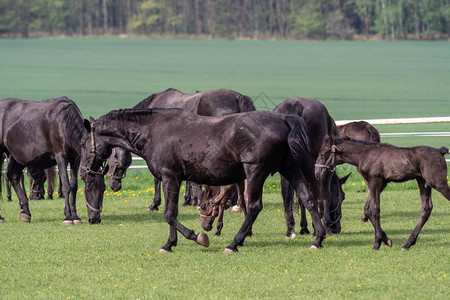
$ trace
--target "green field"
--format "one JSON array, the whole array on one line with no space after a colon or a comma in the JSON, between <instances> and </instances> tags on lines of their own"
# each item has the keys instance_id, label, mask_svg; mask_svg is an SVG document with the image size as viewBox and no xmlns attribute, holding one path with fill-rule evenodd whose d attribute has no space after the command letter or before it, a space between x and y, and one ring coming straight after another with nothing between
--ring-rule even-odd
<instances>
[{"instance_id":1,"label":"green field","mask_svg":"<svg viewBox=\"0 0 450 300\"><path fill-rule=\"evenodd\" d=\"M12 204L0 199L0 214L8 221L0 226L0 299L162 298L307 298L398 299L449 299L450 256L448 252L450 244L450 203L437 192L433 192L434 209L415 246L408 252L399 251L420 217L420 197L415 183L390 184L381 197L381 223L394 245L391 249L384 245L378 252L372 251L374 233L371 224L360 222L367 193L361 178L352 167L343 166L338 173L354 172L345 188L347 195L343 208L342 234L327 237L321 250L309 251L313 236L300 236L290 241L283 238L285 231L282 203L277 175L267 180L264 195L264 207L255 224L253 238L248 238L238 254L223 256L222 251L231 241L243 220L242 214L225 213L225 227L221 238L210 235L211 245L207 250L179 236L179 243L172 254L157 255L157 250L167 241L169 230L161 212L146 213L153 196L153 178L144 170L130 170L121 193L106 192L102 224L88 226L81 179L78 204L80 216L86 225L63 227L63 200L31 202L32 224L20 222L17 198ZM188 92L229 87L252 97L258 109L271 110L279 102L294 96L313 97L323 102L336 120L408 117L450 116L450 44L446 42L320 42L94 38L72 38L68 39L0 39L0 98L18 97L36 100L66 95L78 104L84 115L98 117L113 109L129 107L151 94L172 87ZM450 131L449 123L376 126L381 132ZM422 144L450 148L450 137L383 138L396 145L409 146ZM198 214L192 207L182 207L179 216L181 222L197 232L201 230Z\"/></svg>"}]
</instances>

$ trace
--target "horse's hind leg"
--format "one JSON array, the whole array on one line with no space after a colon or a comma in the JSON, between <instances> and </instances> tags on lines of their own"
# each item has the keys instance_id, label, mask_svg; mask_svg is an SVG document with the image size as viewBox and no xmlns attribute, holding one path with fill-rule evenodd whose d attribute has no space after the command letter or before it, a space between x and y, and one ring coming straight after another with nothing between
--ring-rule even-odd
<instances>
[{"instance_id":1,"label":"horse's hind leg","mask_svg":"<svg viewBox=\"0 0 450 300\"><path fill-rule=\"evenodd\" d=\"M155 191L153 203L149 206L148 211L157 211L160 209L158 208L161 203L161 180L157 179L159 178L154 177L154 183Z\"/></svg>"},{"instance_id":2,"label":"horse's hind leg","mask_svg":"<svg viewBox=\"0 0 450 300\"><path fill-rule=\"evenodd\" d=\"M296 237L295 230L295 220L293 214L293 206L294 190L293 188L285 177L281 176L280 180L281 186L281 190L283 201L287 230L285 237L290 239ZM301 223L302 227L301 233L304 231L304 226L307 231L307 222L308 221L301 219ZM304 221L306 224L302 223Z\"/></svg>"},{"instance_id":3,"label":"horse's hind leg","mask_svg":"<svg viewBox=\"0 0 450 300\"><path fill-rule=\"evenodd\" d=\"M431 196L431 187L426 184L423 178L418 178L417 181L419 186L422 205L421 210L421 214L420 219L418 223L412 233L408 239L407 243L402 247L402 250L408 250L411 246L415 244L418 236L421 230L427 221L431 213L433 206Z\"/></svg>"},{"instance_id":4,"label":"horse's hind leg","mask_svg":"<svg viewBox=\"0 0 450 300\"><path fill-rule=\"evenodd\" d=\"M72 206L70 202L71 183L70 185L67 169L67 165L68 165L64 158L59 154L56 158L61 181L62 191L65 201L65 206L64 210L65 218L63 222L63 225L73 225L74 223L72 212Z\"/></svg>"},{"instance_id":5,"label":"horse's hind leg","mask_svg":"<svg viewBox=\"0 0 450 300\"><path fill-rule=\"evenodd\" d=\"M191 230L182 225L177 219L178 213L178 201L180 185L180 181L176 179L172 178L164 178L163 183L163 189L165 197L165 203L164 216L166 221L170 226L170 231L169 238L166 244L160 249L159 253L171 252L173 247L177 245L177 231L179 231L182 235L188 239L194 240L199 244L208 247L209 245L209 239L207 235L201 232L197 235Z\"/></svg>"},{"instance_id":6,"label":"horse's hind leg","mask_svg":"<svg viewBox=\"0 0 450 300\"><path fill-rule=\"evenodd\" d=\"M18 163L11 157L8 164L7 171L7 175L6 175L11 182L14 189L18 197L20 206L22 210L20 217L22 221L27 222L31 222L31 215L28 202L29 202L24 189L21 185L21 176L23 176L23 172L24 166Z\"/></svg>"}]
</instances>

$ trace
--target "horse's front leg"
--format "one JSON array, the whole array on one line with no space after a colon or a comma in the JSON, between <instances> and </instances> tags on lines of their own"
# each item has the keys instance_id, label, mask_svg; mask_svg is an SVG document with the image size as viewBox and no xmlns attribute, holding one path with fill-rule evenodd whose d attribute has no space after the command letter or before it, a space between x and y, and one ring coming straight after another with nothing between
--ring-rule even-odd
<instances>
[{"instance_id":1,"label":"horse's front leg","mask_svg":"<svg viewBox=\"0 0 450 300\"><path fill-rule=\"evenodd\" d=\"M245 239L251 229L253 224L259 213L263 209L262 198L262 188L264 181L267 177L260 174L251 176L247 175L247 195L248 199L246 211L247 213L244 220L243 224L231 243L225 249L224 253L230 253L238 251L237 247L242 246ZM251 174L248 170L246 174Z\"/></svg>"},{"instance_id":2,"label":"horse's front leg","mask_svg":"<svg viewBox=\"0 0 450 300\"><path fill-rule=\"evenodd\" d=\"M409 250L410 247L415 244L418 236L421 230L427 221L431 213L433 206L431 196L431 187L427 185L422 178L418 178L417 181L419 186L422 205L421 210L421 214L420 219L418 223L412 233L408 239L407 243L402 247L402 250Z\"/></svg>"},{"instance_id":3,"label":"horse's front leg","mask_svg":"<svg viewBox=\"0 0 450 300\"><path fill-rule=\"evenodd\" d=\"M71 163L70 174L70 203L69 203L73 221L74 224L80 224L82 223L80 218L77 214L76 205L76 196L78 188L78 176L79 164L77 164Z\"/></svg>"},{"instance_id":4,"label":"horse's front leg","mask_svg":"<svg viewBox=\"0 0 450 300\"><path fill-rule=\"evenodd\" d=\"M219 205L219 210L217 223L216 227L216 231L214 235L220 236L222 228L223 228L223 219L225 207L225 201L221 201L221 202ZM225 197L224 200L226 200Z\"/></svg>"},{"instance_id":5,"label":"horse's front leg","mask_svg":"<svg viewBox=\"0 0 450 300\"><path fill-rule=\"evenodd\" d=\"M61 183L62 188L62 192L65 200L65 206L64 210L65 218L62 224L68 226L74 224L73 214L72 210L73 206L70 202L70 196L71 188L67 170L67 162L60 153L56 157Z\"/></svg>"},{"instance_id":6,"label":"horse's front leg","mask_svg":"<svg viewBox=\"0 0 450 300\"><path fill-rule=\"evenodd\" d=\"M386 233L382 230L380 220L380 194L386 185L387 184L379 180L375 180L371 181L368 181L368 188L369 192L368 199L365 205L364 210L364 215L368 217L372 224L375 230L375 242L373 248L374 250L378 250L380 247L382 242L391 247L392 245L392 240L387 237Z\"/></svg>"},{"instance_id":7,"label":"horse's front leg","mask_svg":"<svg viewBox=\"0 0 450 300\"><path fill-rule=\"evenodd\" d=\"M157 179L159 178L154 177L154 183L155 191L153 203L149 206L148 211L157 211L160 209L158 208L161 203L161 180Z\"/></svg>"},{"instance_id":8,"label":"horse's front leg","mask_svg":"<svg viewBox=\"0 0 450 300\"><path fill-rule=\"evenodd\" d=\"M320 216L318 212L318 204L316 200L317 199L313 199L309 192L308 188L303 178L298 181L296 185L296 191L304 206L310 213L314 229L314 233L316 237L315 242L311 245L311 249L322 248L322 242L325 238L326 234L325 229L321 221Z\"/></svg>"},{"instance_id":9,"label":"horse's front leg","mask_svg":"<svg viewBox=\"0 0 450 300\"><path fill-rule=\"evenodd\" d=\"M20 206L22 210L20 217L22 221L27 222L31 222L31 214L29 208L28 199L25 190L22 186L20 180L23 173L24 166L18 163L11 157L8 164L7 169L7 173L6 175L11 183L18 197Z\"/></svg>"},{"instance_id":10,"label":"horse's front leg","mask_svg":"<svg viewBox=\"0 0 450 300\"><path fill-rule=\"evenodd\" d=\"M165 197L165 203L164 216L166 221L170 226L170 231L169 238L167 242L159 251L160 253L171 252L173 247L177 245L177 231L179 231L185 238L190 239L195 241L199 244L208 247L209 245L209 238L205 233L201 232L197 235L191 230L182 225L177 219L178 213L178 201L180 186L181 181L173 178L169 178L165 177L167 178L163 178L163 189Z\"/></svg>"}]
</instances>

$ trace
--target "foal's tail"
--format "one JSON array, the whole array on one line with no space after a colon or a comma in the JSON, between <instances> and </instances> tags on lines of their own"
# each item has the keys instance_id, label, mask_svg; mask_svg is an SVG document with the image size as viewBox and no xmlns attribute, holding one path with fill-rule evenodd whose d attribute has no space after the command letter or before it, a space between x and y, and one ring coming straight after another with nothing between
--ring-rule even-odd
<instances>
[{"instance_id":1,"label":"foal's tail","mask_svg":"<svg viewBox=\"0 0 450 300\"><path fill-rule=\"evenodd\" d=\"M291 115L286 115L286 121L290 127L291 131L288 136L288 143L292 154L299 168L300 168L311 191L314 199L318 199L319 195L319 185L316 179L314 171L315 165L315 161L314 157L311 152L311 147L309 139L306 130L306 125L303 118L297 116Z\"/></svg>"}]
</instances>

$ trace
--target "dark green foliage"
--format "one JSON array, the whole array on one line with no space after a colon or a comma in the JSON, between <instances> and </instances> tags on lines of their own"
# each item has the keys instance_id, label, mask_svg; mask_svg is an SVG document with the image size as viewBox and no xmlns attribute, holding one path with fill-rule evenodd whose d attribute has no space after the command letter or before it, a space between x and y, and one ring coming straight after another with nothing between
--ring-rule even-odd
<instances>
[{"instance_id":1,"label":"dark green foliage","mask_svg":"<svg viewBox=\"0 0 450 300\"><path fill-rule=\"evenodd\" d=\"M356 34L365 36L376 35L391 40L412 38L417 39L444 39L448 37L450 25L449 0L326 0L322 1L306 0L216 0L77 0L2 0L0 4L0 33L7 36L52 35L103 35L116 34L204 36L213 37L242 38L337 39L352 39Z\"/></svg>"}]
</instances>

